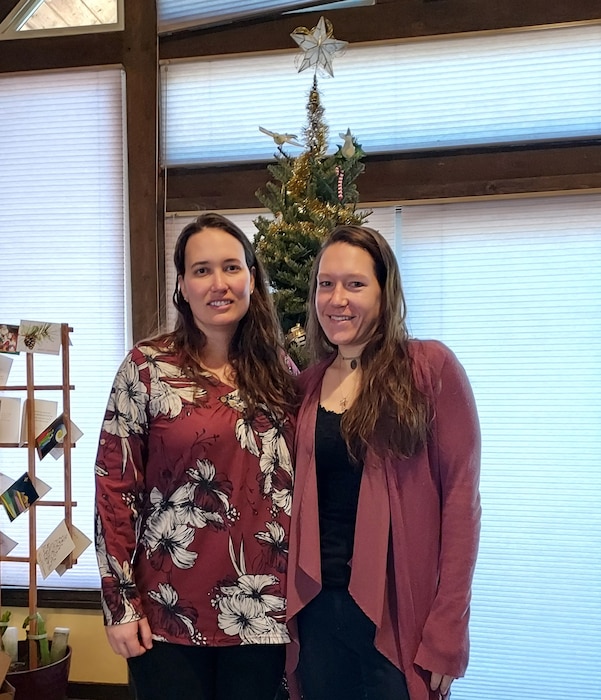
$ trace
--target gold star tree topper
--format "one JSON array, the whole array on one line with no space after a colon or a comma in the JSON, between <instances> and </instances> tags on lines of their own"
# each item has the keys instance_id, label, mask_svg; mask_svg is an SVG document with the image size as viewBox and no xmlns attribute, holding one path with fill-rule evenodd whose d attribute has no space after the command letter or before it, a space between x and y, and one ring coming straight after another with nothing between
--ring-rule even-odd
<instances>
[{"instance_id":1,"label":"gold star tree topper","mask_svg":"<svg viewBox=\"0 0 601 700\"><path fill-rule=\"evenodd\" d=\"M336 53L343 51L349 42L337 40L333 37L333 25L322 16L316 27L310 30L305 27L298 27L290 35L303 51L303 57L297 72L313 67L316 73L320 68L333 77L332 61Z\"/></svg>"}]
</instances>

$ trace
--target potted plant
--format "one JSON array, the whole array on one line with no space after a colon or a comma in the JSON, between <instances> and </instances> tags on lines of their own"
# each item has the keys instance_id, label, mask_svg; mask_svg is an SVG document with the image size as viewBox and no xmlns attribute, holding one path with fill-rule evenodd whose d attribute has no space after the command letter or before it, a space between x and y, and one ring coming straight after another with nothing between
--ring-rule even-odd
<instances>
[{"instance_id":1,"label":"potted plant","mask_svg":"<svg viewBox=\"0 0 601 700\"><path fill-rule=\"evenodd\" d=\"M39 612L25 619L23 626L27 631L27 639L17 642L17 628L7 626L11 612L4 612L0 622L6 626L2 639L3 648L11 658L11 664L5 679L16 689L15 700L27 700L35 698L44 698L44 700L64 700L66 696L71 658L71 650L67 643L69 630L65 628L55 628L52 641L48 640L45 623Z\"/></svg>"}]
</instances>

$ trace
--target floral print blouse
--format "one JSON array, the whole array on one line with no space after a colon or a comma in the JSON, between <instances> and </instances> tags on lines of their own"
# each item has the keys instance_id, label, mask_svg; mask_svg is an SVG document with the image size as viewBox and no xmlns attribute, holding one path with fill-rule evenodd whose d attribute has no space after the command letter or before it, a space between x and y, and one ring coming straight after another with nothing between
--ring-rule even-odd
<instances>
[{"instance_id":1,"label":"floral print blouse","mask_svg":"<svg viewBox=\"0 0 601 700\"><path fill-rule=\"evenodd\" d=\"M102 584L102 603L106 625L123 624L147 616L154 639L178 644L215 646L286 643L289 639L285 625L285 580L293 475L291 453L293 430L290 419L279 420L264 407L250 424L244 417L244 405L236 389L207 379L206 383L194 383L183 374L170 350L142 343L129 352L115 377L102 427L96 466L96 549Z\"/></svg>"}]
</instances>

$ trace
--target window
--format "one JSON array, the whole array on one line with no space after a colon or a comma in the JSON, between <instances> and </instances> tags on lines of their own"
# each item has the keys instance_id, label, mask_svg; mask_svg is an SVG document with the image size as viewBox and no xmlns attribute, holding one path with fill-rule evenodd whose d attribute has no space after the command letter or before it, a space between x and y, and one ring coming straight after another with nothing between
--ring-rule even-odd
<instances>
[{"instance_id":1,"label":"window","mask_svg":"<svg viewBox=\"0 0 601 700\"><path fill-rule=\"evenodd\" d=\"M121 29L123 28L123 0L97 0L93 2L82 0L68 0L58 3L47 0L21 0L0 26L0 37L9 39L37 37L42 35L76 33Z\"/></svg>"},{"instance_id":2,"label":"window","mask_svg":"<svg viewBox=\"0 0 601 700\"><path fill-rule=\"evenodd\" d=\"M310 11L325 9L329 10L358 5L374 4L374 0L347 0L322 4L319 0L253 0L242 3L238 0L204 0L200 2L196 0L157 0L159 28L162 33L167 33L186 28L226 24L239 20L268 15L275 15L287 11L293 11L297 8L305 8Z\"/></svg>"},{"instance_id":3,"label":"window","mask_svg":"<svg viewBox=\"0 0 601 700\"><path fill-rule=\"evenodd\" d=\"M350 128L368 154L386 152L601 135L601 24L479 36L450 37L383 45L349 46L334 64L335 78L319 80L331 137ZM307 96L313 79L309 72L297 73L295 66L296 50L290 52L178 62L163 65L162 86L164 166L269 160L273 157L274 141L258 132L259 125L276 132L302 134Z\"/></svg>"},{"instance_id":4,"label":"window","mask_svg":"<svg viewBox=\"0 0 601 700\"><path fill-rule=\"evenodd\" d=\"M601 656L601 610L599 594L601 571L601 348L601 196L590 195L403 207L401 214L400 257L410 328L415 337L435 337L450 345L466 368L476 395L483 435L482 479L483 529L475 581L471 624L472 654L467 676L453 687L455 700L478 700L501 697L505 700L543 700L551 692L558 698L585 697L590 694L590 673Z\"/></svg>"},{"instance_id":5,"label":"window","mask_svg":"<svg viewBox=\"0 0 601 700\"><path fill-rule=\"evenodd\" d=\"M94 466L99 431L113 377L130 341L126 333L126 235L124 174L123 76L119 68L0 76L0 137L3 166L0 170L0 254L2 277L0 300L0 323L18 324L22 320L66 322L72 326L71 380L75 387L71 397L71 417L84 434L73 451L73 493L78 505L73 512L74 524L92 539ZM65 588L97 587L100 583L92 545L74 568L61 577L54 573L38 585ZM0 529L20 544L12 555L27 554L27 517L22 515L10 524L3 510L0 514ZM54 384L61 380L59 357L35 355L35 383ZM0 471L16 478L27 470L26 450L0 449ZM47 457L37 465L36 475L49 485L62 489L62 461ZM38 508L38 541L39 545L63 517L59 508ZM23 586L28 579L27 564L2 563L2 584ZM24 383L25 357L15 357L9 380L10 385ZM36 397L60 400L60 395L46 392Z\"/></svg>"}]
</instances>

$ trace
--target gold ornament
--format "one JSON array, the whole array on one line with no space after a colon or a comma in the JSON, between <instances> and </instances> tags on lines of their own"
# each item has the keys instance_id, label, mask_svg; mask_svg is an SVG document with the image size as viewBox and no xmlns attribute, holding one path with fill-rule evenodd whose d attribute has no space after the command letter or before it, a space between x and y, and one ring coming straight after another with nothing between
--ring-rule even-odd
<instances>
[{"instance_id":1,"label":"gold ornament","mask_svg":"<svg viewBox=\"0 0 601 700\"><path fill-rule=\"evenodd\" d=\"M286 336L286 341L287 347L298 347L296 348L304 347L306 343L306 332L304 328L298 323L292 327Z\"/></svg>"}]
</instances>

